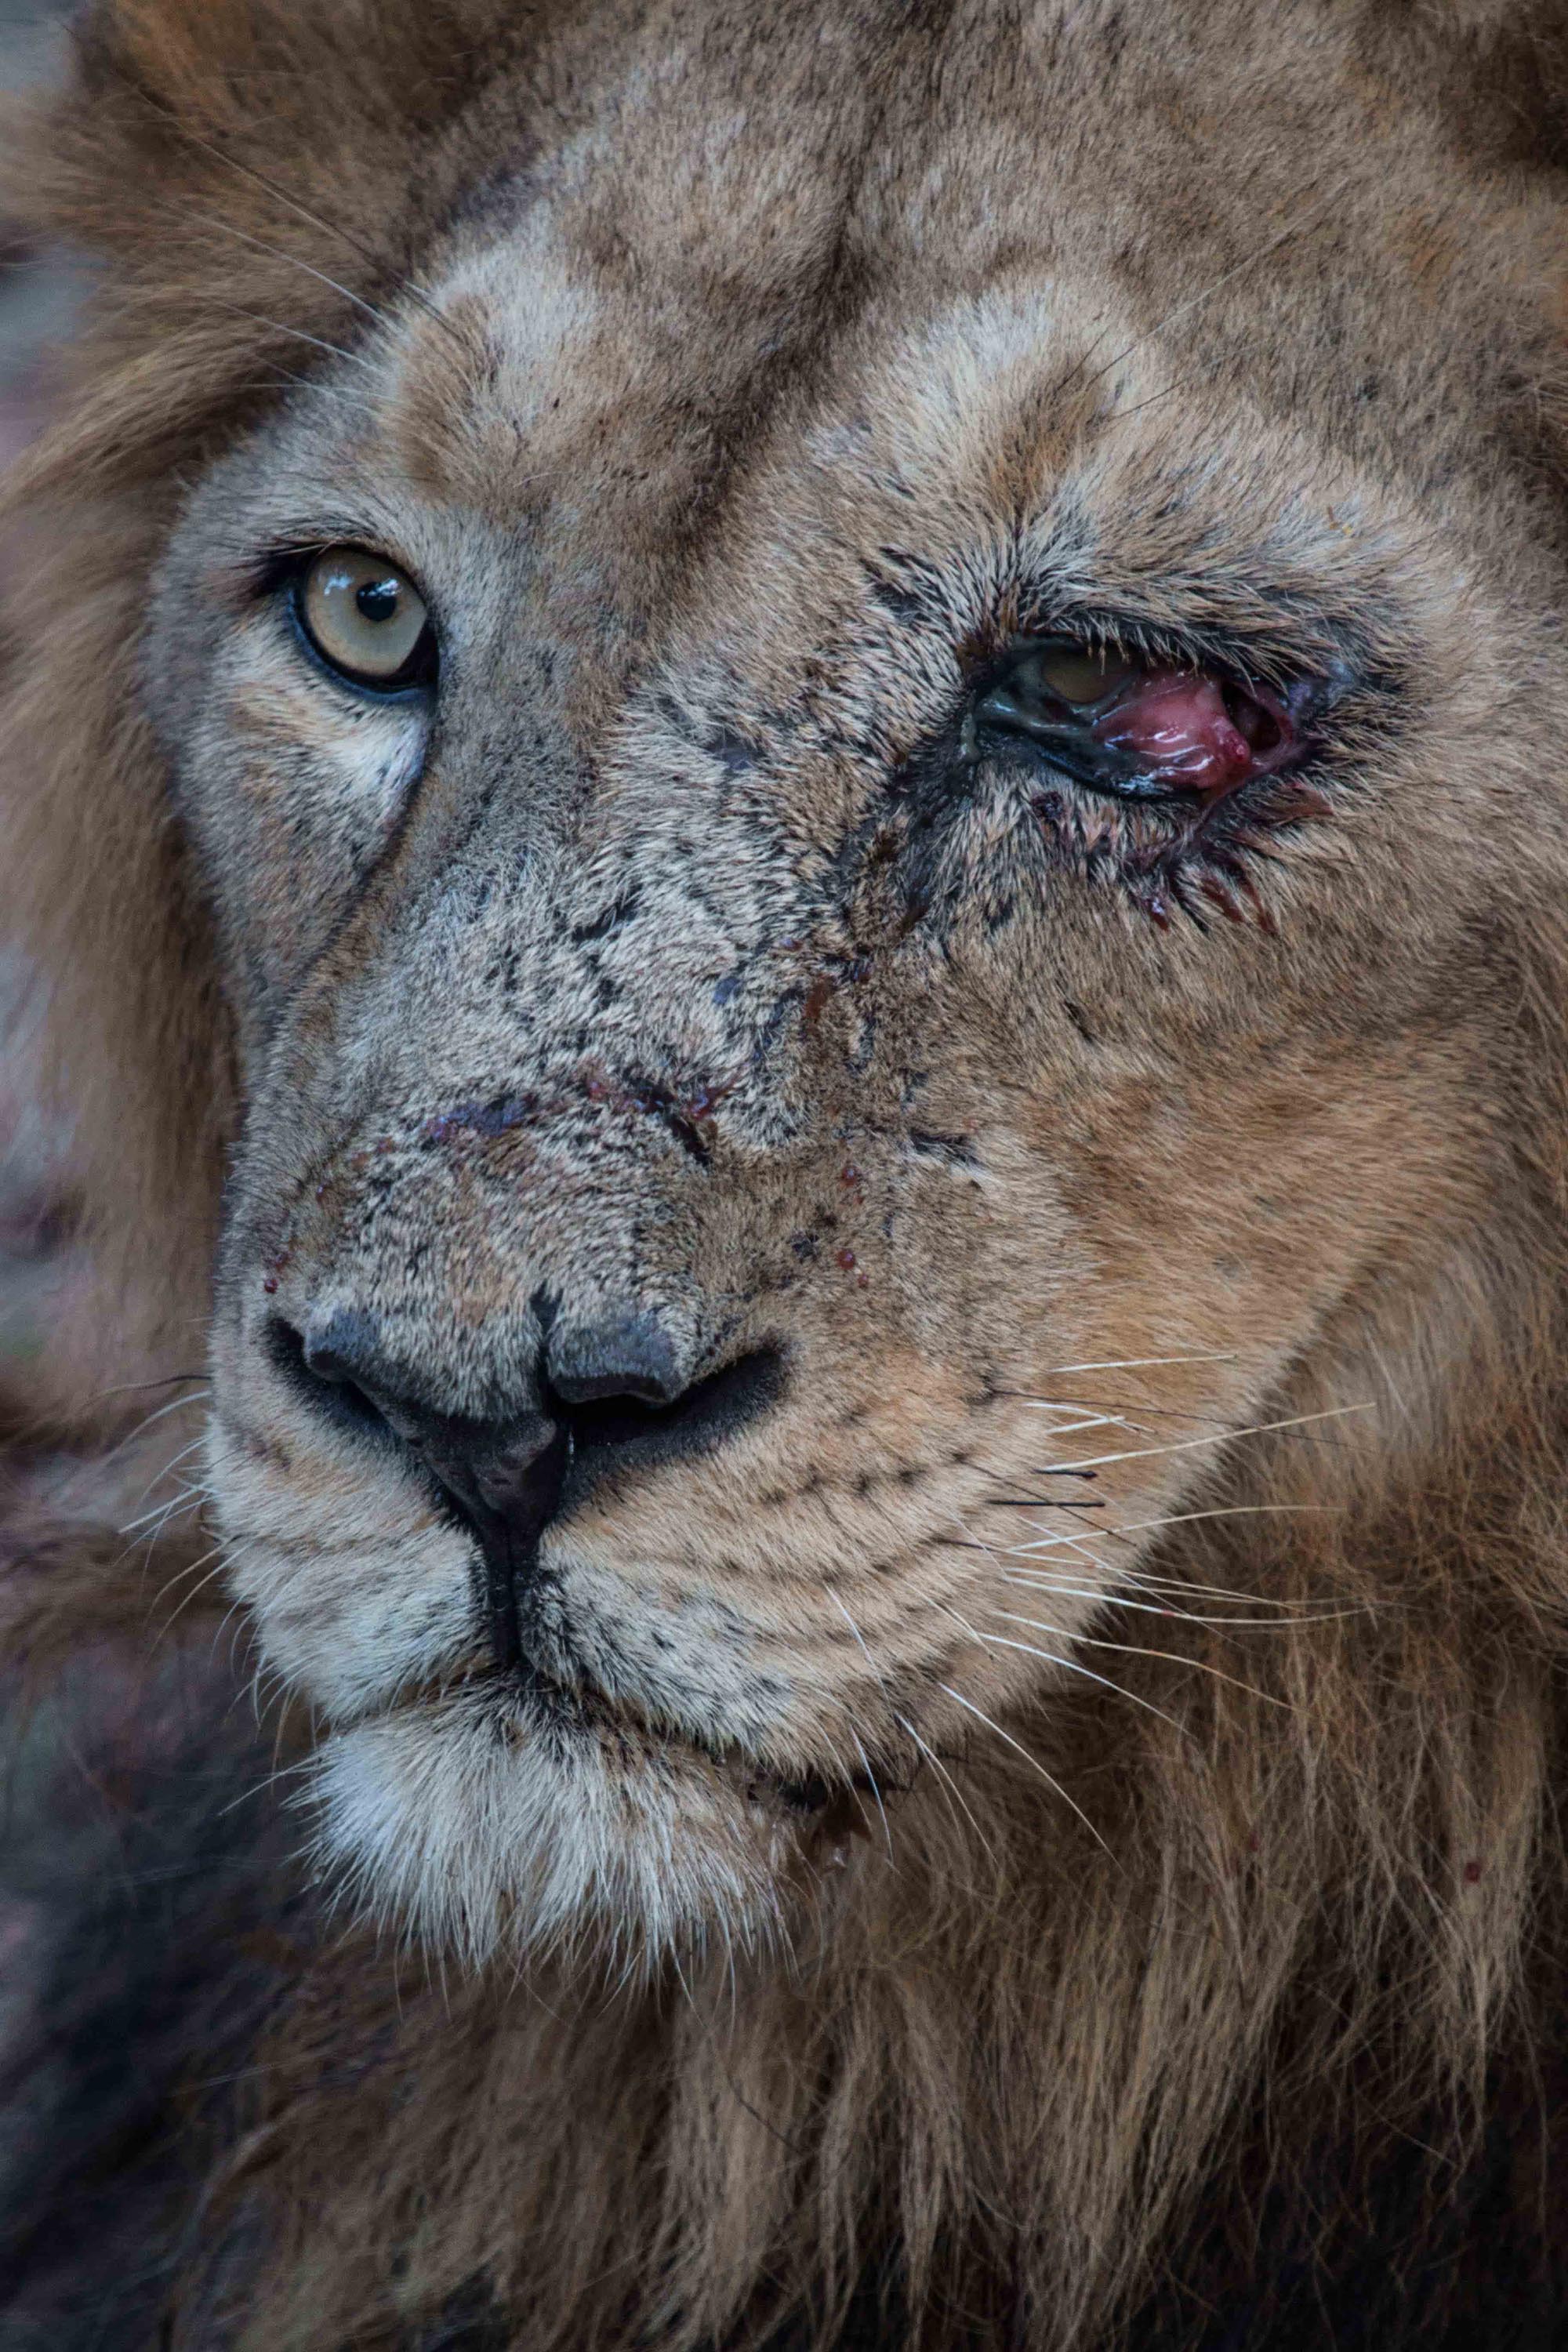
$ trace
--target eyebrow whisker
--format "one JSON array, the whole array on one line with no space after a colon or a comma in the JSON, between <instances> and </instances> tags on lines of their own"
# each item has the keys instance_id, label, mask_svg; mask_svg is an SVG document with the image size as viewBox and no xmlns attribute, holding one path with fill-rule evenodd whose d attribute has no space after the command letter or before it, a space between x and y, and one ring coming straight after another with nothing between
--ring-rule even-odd
<instances>
[{"instance_id":1,"label":"eyebrow whisker","mask_svg":"<svg viewBox=\"0 0 1568 2352\"><path fill-rule=\"evenodd\" d=\"M372 363L363 354L212 294L205 298L210 306L260 326L289 339L299 341L346 362L374 373ZM323 391L331 388L314 384L313 379L300 379Z\"/></svg>"},{"instance_id":2,"label":"eyebrow whisker","mask_svg":"<svg viewBox=\"0 0 1568 2352\"><path fill-rule=\"evenodd\" d=\"M265 174L227 153L224 149L193 131L177 114L121 76L121 79L133 95L190 145L237 175L254 184L309 226L341 241L378 272L388 275L395 284L457 341L462 341L452 323L428 292L338 222L329 220L298 200ZM289 259L297 257L279 253L279 257Z\"/></svg>"},{"instance_id":3,"label":"eyebrow whisker","mask_svg":"<svg viewBox=\"0 0 1568 2352\"><path fill-rule=\"evenodd\" d=\"M1313 226L1342 199L1349 184L1348 177L1340 181L1315 208L1306 209L1271 236L1248 251L1242 259L1215 278L1198 292L1177 302L1147 329L1085 380L1088 386L1097 383L1164 331L1171 324L1212 299L1214 296L1280 247Z\"/></svg>"},{"instance_id":4,"label":"eyebrow whisker","mask_svg":"<svg viewBox=\"0 0 1568 2352\"><path fill-rule=\"evenodd\" d=\"M302 272L343 298L379 326L389 327L394 323L387 312L303 258L228 222L198 214L187 214L183 216L223 235L226 235L247 246Z\"/></svg>"}]
</instances>

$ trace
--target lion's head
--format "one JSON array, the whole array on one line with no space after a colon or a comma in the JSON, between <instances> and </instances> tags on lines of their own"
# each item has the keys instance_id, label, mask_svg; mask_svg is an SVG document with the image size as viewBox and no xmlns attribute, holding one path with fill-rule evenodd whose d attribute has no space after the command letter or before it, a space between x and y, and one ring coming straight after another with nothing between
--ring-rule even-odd
<instances>
[{"instance_id":1,"label":"lion's head","mask_svg":"<svg viewBox=\"0 0 1568 2352\"><path fill-rule=\"evenodd\" d=\"M117 249L82 402L34 485L78 502L33 571L26 873L56 920L60 1006L117 1188L189 1327L216 1138L231 1151L218 1248L205 1493L265 1662L316 1707L321 1843L366 1901L470 1957L586 1941L651 1965L716 1944L792 1947L1011 1823L1032 1915L1114 1914L1093 1840L1147 1893L1156 1781L1203 1814L1192 1853L1251 1886L1272 1806L1328 1809L1280 1868L1299 1920L1369 1853L1397 1880L1391 1821L1443 1751L1430 1817L1465 1952L1511 1950L1521 1917L1464 1911L1471 1844L1493 1832L1524 1881L1534 1784L1480 1686L1525 1706L1499 1628L1554 1604L1518 1517L1555 1456L1539 1410L1556 1375L1567 881L1561 201L1534 162L1548 69L1510 28L1351 6L956 10L699 7L331 12L236 5L109 9L53 142L57 219Z\"/></svg>"},{"instance_id":2,"label":"lion's head","mask_svg":"<svg viewBox=\"0 0 1568 2352\"><path fill-rule=\"evenodd\" d=\"M1156 106L1169 47L1112 66L1119 32L1069 34L1047 9L1005 43L985 24L944 41L889 19L866 75L863 26L832 13L719 36L705 16L552 26L448 139L448 194L402 270L382 264L331 331L292 331L268 410L195 469L138 614L138 680L213 924L240 1076L214 1330L210 1500L267 1658L321 1709L323 1834L369 1890L483 1952L505 1932L756 1930L825 1814L836 1824L1114 1663L1093 1638L1174 1523L1260 1506L1283 1458L1317 1507L1343 1506L1369 1462L1429 1440L1476 1334L1512 1291L1541 1186L1521 1149L1542 1091L1531 1015L1568 887L1560 543L1519 415L1517 311L1540 268L1528 214L1452 223L1442 123L1402 115L1370 158L1339 125L1357 55L1354 20L1313 20L1314 76L1209 24L1201 72ZM219 250L244 314L248 226ZM1203 121L1250 126L1220 171ZM1292 1432L1283 1448L1224 1443L1265 1424ZM173 151L236 195L197 140Z\"/></svg>"}]
</instances>

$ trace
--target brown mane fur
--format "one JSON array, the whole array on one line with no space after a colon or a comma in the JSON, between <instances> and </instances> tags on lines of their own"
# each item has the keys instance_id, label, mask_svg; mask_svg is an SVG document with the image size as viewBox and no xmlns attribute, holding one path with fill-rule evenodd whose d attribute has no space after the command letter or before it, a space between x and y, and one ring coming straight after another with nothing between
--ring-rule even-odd
<instances>
[{"instance_id":1,"label":"brown mane fur","mask_svg":"<svg viewBox=\"0 0 1568 2352\"><path fill-rule=\"evenodd\" d=\"M1385 1453L1258 1440L1237 1493L1287 1507L1264 1553L1246 1519L1184 1529L1154 1565L1197 1585L1268 1594L1300 1620L1238 1639L1183 1621L1125 1663L1124 1695L1078 1685L1025 1757L990 1747L905 1797L895 1866L823 1896L813 1934L789 1964L741 1950L633 1993L553 1966L526 1983L441 1981L425 1962L330 1921L300 1928L203 2195L204 2231L167 2292L167 2345L282 2352L465 2343L548 2352L872 2343L1068 2347L1108 2342L1141 2313L1145 2342L1195 2344L1246 2282L1252 2344L1321 2341L1292 2301L1368 2263L1364 2314L1468 2338L1457 2249L1492 2226L1476 2179L1500 2101L1526 2118L1510 2147L1519 2276L1545 2261L1561 2019L1562 1675L1568 1659L1563 1285L1568 1213L1568 937L1541 938L1521 989L1520 1142L1534 1217L1448 1315L1438 1422ZM10 900L48 978L63 1087L81 1123L115 1381L184 1370L201 1339L222 1157L235 1120L232 1053L202 911L137 697L138 615L184 480L268 409L301 354L402 284L473 166L463 127L489 79L512 68L551 12L478 0L123 0L92 18L75 89L31 134L16 182L47 228L103 256L107 274L48 436L11 493L29 536L0 730ZM1564 41L1548 9L1366 10L1366 74L1463 104L1476 180L1563 165ZM116 1547L14 1521L33 1634L53 1655L96 1624L131 1621L187 1555L123 1564ZM1561 467L1563 363L1546 330L1519 362L1544 467ZM266 2259L230 2278L248 2228Z\"/></svg>"}]
</instances>

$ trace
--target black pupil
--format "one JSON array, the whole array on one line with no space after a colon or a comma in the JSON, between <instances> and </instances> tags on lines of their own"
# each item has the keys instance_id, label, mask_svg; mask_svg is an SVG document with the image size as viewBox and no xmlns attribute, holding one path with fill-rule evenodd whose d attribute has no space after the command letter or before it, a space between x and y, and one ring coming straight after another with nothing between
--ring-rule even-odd
<instances>
[{"instance_id":1,"label":"black pupil","mask_svg":"<svg viewBox=\"0 0 1568 2352\"><path fill-rule=\"evenodd\" d=\"M368 621L374 624L385 623L395 616L399 602L399 585L395 579L388 578L364 583L355 593L355 604L360 614Z\"/></svg>"}]
</instances>

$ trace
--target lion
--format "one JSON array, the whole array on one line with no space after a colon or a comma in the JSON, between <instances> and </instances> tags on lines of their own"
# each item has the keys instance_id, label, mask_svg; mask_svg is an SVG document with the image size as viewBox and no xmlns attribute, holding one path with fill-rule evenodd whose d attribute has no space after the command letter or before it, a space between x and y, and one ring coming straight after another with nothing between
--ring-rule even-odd
<instances>
[{"instance_id":1,"label":"lion","mask_svg":"<svg viewBox=\"0 0 1568 2352\"><path fill-rule=\"evenodd\" d=\"M14 477L4 732L8 917L41 971L91 1226L101 1399L82 1399L78 1482L19 1460L7 1528L9 1655L43 1712L20 1732L36 1980L9 2055L5 2341L245 2352L1088 2352L1559 2343L1563 2336L1563 1666L1568 1664L1568 37L1550 1L910 0L95 0L65 89L12 143L17 203L97 263L51 429Z\"/></svg>"}]
</instances>

